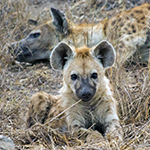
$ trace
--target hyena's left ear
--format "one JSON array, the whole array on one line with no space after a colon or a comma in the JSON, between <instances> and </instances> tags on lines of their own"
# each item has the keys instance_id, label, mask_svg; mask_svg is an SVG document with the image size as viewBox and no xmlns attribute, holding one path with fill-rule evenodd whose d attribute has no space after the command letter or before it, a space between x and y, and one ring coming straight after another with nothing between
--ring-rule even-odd
<instances>
[{"instance_id":1,"label":"hyena's left ear","mask_svg":"<svg viewBox=\"0 0 150 150\"><path fill-rule=\"evenodd\" d=\"M69 28L68 22L64 14L59 11L58 9L52 8L51 9L51 14L53 18L53 23L55 26L57 30L58 31L62 33L67 34L69 31L68 27Z\"/></svg>"},{"instance_id":2,"label":"hyena's left ear","mask_svg":"<svg viewBox=\"0 0 150 150\"><path fill-rule=\"evenodd\" d=\"M99 43L93 51L93 55L100 61L101 64L102 62L103 67L106 68L107 68L113 65L115 61L116 55L115 51L112 45L107 41L103 41Z\"/></svg>"},{"instance_id":3,"label":"hyena's left ear","mask_svg":"<svg viewBox=\"0 0 150 150\"><path fill-rule=\"evenodd\" d=\"M53 50L50 57L50 62L53 69L59 70L63 70L64 67L68 60L73 57L73 53L71 49L66 43L62 42L58 44Z\"/></svg>"}]
</instances>

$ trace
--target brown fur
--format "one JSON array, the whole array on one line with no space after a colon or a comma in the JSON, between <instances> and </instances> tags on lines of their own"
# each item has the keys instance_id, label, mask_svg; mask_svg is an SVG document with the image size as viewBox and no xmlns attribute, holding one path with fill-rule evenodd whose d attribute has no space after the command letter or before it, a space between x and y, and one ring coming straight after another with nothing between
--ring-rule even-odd
<instances>
[{"instance_id":1,"label":"brown fur","mask_svg":"<svg viewBox=\"0 0 150 150\"><path fill-rule=\"evenodd\" d=\"M46 93L42 92L34 94L31 100L31 103L29 107L29 111L27 117L27 127L31 127L36 121L48 124L53 127L58 128L62 131L66 130L70 130L72 134L78 136L86 131L87 135L89 131L87 129L93 126L91 131L96 130L103 134L107 139L111 141L113 140L122 141L122 130L119 123L119 119L117 113L117 103L110 88L109 81L105 76L105 63L111 58L101 58L101 60L98 59L99 54L96 52L100 50L100 52L103 51L102 53L106 53L105 57L108 57L107 52L111 51L113 53L109 53L114 57L114 51L110 44L105 41L97 46L94 50L86 47L82 47L77 49L70 48L64 43L59 44L53 51L51 55L51 62L55 61L55 56L63 58L66 60L66 56L64 56L65 51L69 54L67 57L67 62L63 63L63 59L60 59L62 63L63 67L63 86L60 92L60 95L56 96L49 95ZM89 93L85 98L83 94L78 93L78 91L86 92L89 88L91 93L95 92L90 98ZM59 61L56 61L55 66L51 65L56 69L61 69ZM67 111L57 118L56 117L58 114L67 109ZM80 100L81 99L83 100L70 109L68 109L70 107ZM72 75L76 75L78 76L74 81L74 77L72 80ZM97 77L93 76L97 73ZM106 49L101 49L105 46ZM68 53L69 49L72 52ZM95 90L91 92L94 88ZM63 53L60 51L63 50ZM60 119L62 116L62 120ZM112 65L112 63L109 64Z\"/></svg>"},{"instance_id":2,"label":"brown fur","mask_svg":"<svg viewBox=\"0 0 150 150\"><path fill-rule=\"evenodd\" d=\"M150 46L149 39L149 29L150 21L149 23L150 17L150 9L149 11L150 4L146 3L143 5L139 6L127 11L123 12L112 18L108 20L108 19L102 21L97 24L91 24L85 25L87 24L77 25L72 25L72 35L70 35L70 40L72 36L76 38L71 42L77 46L85 44L89 47L91 47L96 44L100 41L105 39L109 41L114 47L116 51L117 55L117 60L116 60L118 64L122 64L136 52L136 57L138 57L136 61L143 62L147 62L149 58L149 44Z\"/></svg>"}]
</instances>

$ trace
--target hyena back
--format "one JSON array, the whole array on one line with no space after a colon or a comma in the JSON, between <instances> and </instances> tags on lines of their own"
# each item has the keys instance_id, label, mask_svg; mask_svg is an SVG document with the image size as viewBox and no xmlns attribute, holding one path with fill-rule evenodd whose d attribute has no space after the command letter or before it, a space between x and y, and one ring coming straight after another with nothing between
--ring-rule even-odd
<instances>
[{"instance_id":1,"label":"hyena back","mask_svg":"<svg viewBox=\"0 0 150 150\"><path fill-rule=\"evenodd\" d=\"M50 96L45 93L36 93L32 98L27 118L27 126L29 127L33 125L35 120L36 120L42 123L51 122L52 118L57 116L60 112L68 108L80 100L82 100L74 106L63 114L65 117L61 116L62 120L57 119L57 123L55 123L55 127L59 127L63 131L67 124L67 130L71 131L75 135L82 132L86 130L92 126L92 130L96 130L104 136L108 138L108 140L115 139L122 141L122 130L119 123L119 119L117 113L117 103L113 96L109 83L109 81L105 76L105 69L113 65L115 58L115 52L112 46L106 41L101 41L94 49L85 47L77 48L72 48L63 42L56 46L51 55L51 64L54 69L63 71L63 86L58 96Z\"/></svg>"}]
</instances>

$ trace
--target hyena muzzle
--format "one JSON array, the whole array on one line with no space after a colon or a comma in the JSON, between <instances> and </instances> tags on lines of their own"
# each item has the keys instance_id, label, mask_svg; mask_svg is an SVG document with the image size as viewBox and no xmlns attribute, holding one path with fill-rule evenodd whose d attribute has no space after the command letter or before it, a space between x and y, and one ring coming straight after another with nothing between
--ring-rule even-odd
<instances>
[{"instance_id":1,"label":"hyena muzzle","mask_svg":"<svg viewBox=\"0 0 150 150\"><path fill-rule=\"evenodd\" d=\"M41 61L47 61L49 62L50 55L53 48L68 35L69 31L68 22L64 14L60 12L60 11L53 8L51 8L51 12L53 19L53 20L47 22L37 27L32 31L30 32L28 36L21 40L7 45L11 54L13 55L14 59L18 61L23 62L35 63Z\"/></svg>"},{"instance_id":2,"label":"hyena muzzle","mask_svg":"<svg viewBox=\"0 0 150 150\"><path fill-rule=\"evenodd\" d=\"M112 92L109 85L109 81L105 75L105 69L111 67L115 60L115 52L111 44L106 41L101 41L94 49L90 49L86 47L76 48L72 48L63 42L57 45L52 52L50 59L51 60L51 64L54 69L63 71L63 86L60 91L60 95L56 96L50 95L46 93L42 92L37 93L33 95L27 118L27 127L31 127L36 121L43 123L49 122L52 118L57 116L62 111L70 107L80 100L82 100L71 108L66 111L60 119L55 120L54 127L58 127L62 132L64 128L66 129L65 125L67 125L67 130L71 131L72 135L82 135L83 132L87 132L88 135L88 129L92 126L92 133L95 130L99 132L110 141L113 140L122 141L122 129L120 125L119 120L117 113L117 103L113 96Z\"/></svg>"}]
</instances>

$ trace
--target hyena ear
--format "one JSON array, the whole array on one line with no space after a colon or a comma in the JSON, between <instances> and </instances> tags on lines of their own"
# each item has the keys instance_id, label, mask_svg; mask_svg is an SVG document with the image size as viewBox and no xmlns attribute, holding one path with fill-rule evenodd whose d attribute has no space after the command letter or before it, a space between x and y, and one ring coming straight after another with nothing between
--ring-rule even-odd
<instances>
[{"instance_id":1,"label":"hyena ear","mask_svg":"<svg viewBox=\"0 0 150 150\"><path fill-rule=\"evenodd\" d=\"M113 65L115 61L116 55L115 51L112 45L107 41L103 41L99 43L93 51L93 55L101 62L104 68L107 68Z\"/></svg>"},{"instance_id":2,"label":"hyena ear","mask_svg":"<svg viewBox=\"0 0 150 150\"><path fill-rule=\"evenodd\" d=\"M63 70L64 67L68 60L72 58L73 57L73 53L71 49L66 43L62 42L58 44L53 50L50 57L50 62L53 69L59 70Z\"/></svg>"},{"instance_id":3,"label":"hyena ear","mask_svg":"<svg viewBox=\"0 0 150 150\"><path fill-rule=\"evenodd\" d=\"M62 33L66 33L65 34L69 32L68 28L69 28L68 22L64 14L59 11L58 9L52 8L51 9L51 14L53 18L53 23L55 26L57 30L58 31Z\"/></svg>"}]
</instances>

